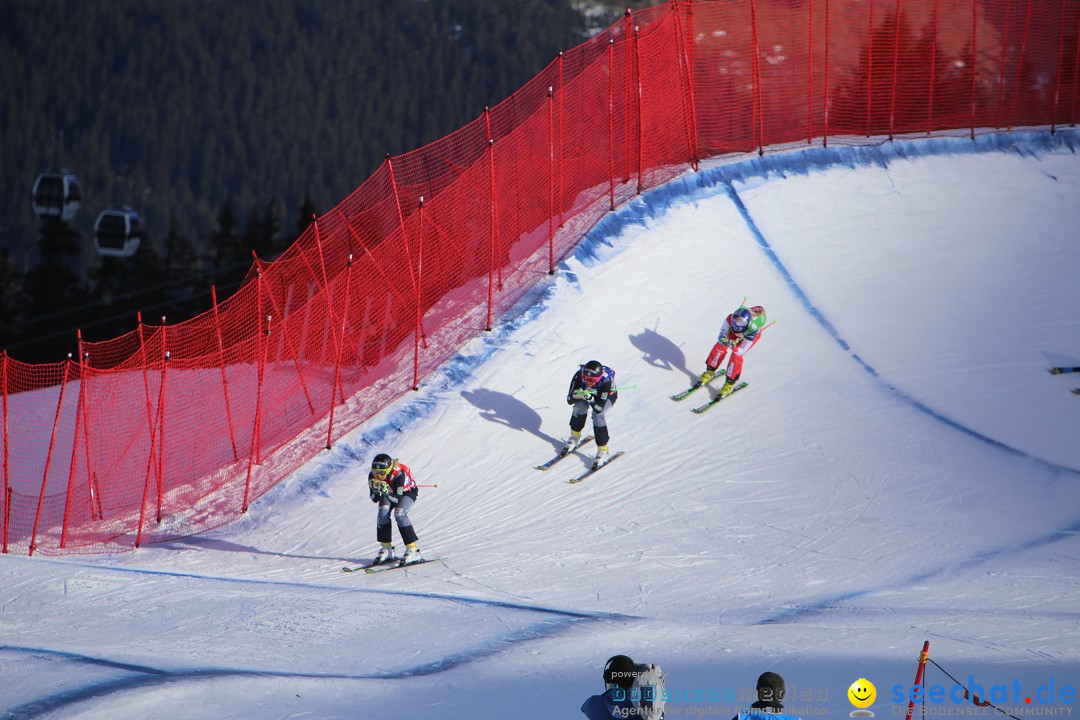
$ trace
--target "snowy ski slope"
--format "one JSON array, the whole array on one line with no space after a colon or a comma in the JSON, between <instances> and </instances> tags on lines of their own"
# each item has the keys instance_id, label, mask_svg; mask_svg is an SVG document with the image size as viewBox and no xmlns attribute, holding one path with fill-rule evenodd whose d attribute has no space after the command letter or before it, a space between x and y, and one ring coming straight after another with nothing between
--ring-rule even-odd
<instances>
[{"instance_id":1,"label":"snowy ski slope","mask_svg":"<svg viewBox=\"0 0 1080 720\"><path fill-rule=\"evenodd\" d=\"M674 693L667 717L731 717L761 671L774 669L789 682L789 707L807 717L848 717L847 686L861 677L875 682L877 717L903 715L892 687L911 683L923 640L931 640L931 656L960 680L1022 689L999 704L1016 716L1077 710L1059 691L1080 685L1080 399L1080 375L1048 375L1051 365L1080 365L1080 169L1074 132L1030 132L791 151L719 162L639 198L601 223L575 254L509 318L408 395L255 504L243 521L212 534L116 556L59 559L0 556L0 718L575 718L588 695L601 691L600 668L616 652L663 665ZM339 570L373 553L375 512L365 490L366 465L381 450L408 462L425 488L412 514L426 555L441 561L376 577ZM592 358L612 366L624 391L610 416L611 448L628 454L579 486L566 483L588 460L572 456L544 474L532 468L552 454L567 430L566 384L577 365ZM699 374L720 322L745 297L777 321L745 360L748 388L702 416L689 412L706 394L676 404L667 398ZM1051 704L1023 702L1052 681L1057 694ZM926 682L952 685L932 666ZM969 710L946 701L930 711Z\"/></svg>"}]
</instances>

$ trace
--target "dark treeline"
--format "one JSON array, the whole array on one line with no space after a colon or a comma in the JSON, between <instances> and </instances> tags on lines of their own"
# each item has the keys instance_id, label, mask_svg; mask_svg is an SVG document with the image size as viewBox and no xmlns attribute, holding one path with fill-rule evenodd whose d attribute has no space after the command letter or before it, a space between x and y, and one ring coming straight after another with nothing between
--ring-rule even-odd
<instances>
[{"instance_id":1,"label":"dark treeline","mask_svg":"<svg viewBox=\"0 0 1080 720\"><path fill-rule=\"evenodd\" d=\"M585 17L564 0L6 0L0 40L0 345L17 359L36 362L59 361L75 350L75 328L93 342L134 330L137 310L147 323L178 322L210 307L210 286L216 284L219 300L234 291L250 268L252 249L269 261L286 248L317 214L329 210L368 177L388 154L401 154L452 132L511 94L564 50L583 42L592 26L605 26L619 17L622 5ZM63 165L80 179L83 198L78 215L70 223L38 221L30 207L30 191L37 173ZM136 209L147 227L147 238L133 258L100 257L93 249L93 223L99 212L127 205Z\"/></svg>"}]
</instances>

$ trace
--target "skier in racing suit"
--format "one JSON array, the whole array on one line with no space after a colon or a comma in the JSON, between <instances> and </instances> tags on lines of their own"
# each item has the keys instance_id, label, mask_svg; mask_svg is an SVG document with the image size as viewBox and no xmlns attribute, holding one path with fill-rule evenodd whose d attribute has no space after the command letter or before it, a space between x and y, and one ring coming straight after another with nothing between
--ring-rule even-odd
<instances>
[{"instance_id":1,"label":"skier in racing suit","mask_svg":"<svg viewBox=\"0 0 1080 720\"><path fill-rule=\"evenodd\" d=\"M379 505L377 520L377 539L381 547L372 565L384 564L395 559L392 537L391 512L396 520L399 532L406 550L400 564L411 564L424 561L417 546L417 535L408 514L418 495L418 488L408 467L385 453L379 453L373 460L368 477L370 499Z\"/></svg>"},{"instance_id":2,"label":"skier in racing suit","mask_svg":"<svg viewBox=\"0 0 1080 720\"><path fill-rule=\"evenodd\" d=\"M766 313L762 306L745 307L741 306L727 316L719 333L718 338L706 361L706 369L699 378L699 384L705 384L711 381L730 348L731 356L726 372L726 379L719 396L723 398L731 394L743 368L743 357L757 342L766 323Z\"/></svg>"},{"instance_id":3,"label":"skier in racing suit","mask_svg":"<svg viewBox=\"0 0 1080 720\"><path fill-rule=\"evenodd\" d=\"M606 420L606 413L614 404L618 397L614 371L594 359L581 366L572 376L566 398L567 403L572 406L570 425L571 433L559 454L565 455L578 447L582 441L581 433L591 408L594 433L597 445L597 451L593 465L594 470L609 458L609 433Z\"/></svg>"}]
</instances>

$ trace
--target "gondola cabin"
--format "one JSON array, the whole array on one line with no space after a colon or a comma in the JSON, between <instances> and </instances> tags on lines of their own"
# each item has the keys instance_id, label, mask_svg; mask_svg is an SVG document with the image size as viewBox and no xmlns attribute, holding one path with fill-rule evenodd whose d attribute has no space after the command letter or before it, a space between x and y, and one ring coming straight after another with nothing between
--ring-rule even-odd
<instances>
[{"instance_id":1,"label":"gondola cabin","mask_svg":"<svg viewBox=\"0 0 1080 720\"><path fill-rule=\"evenodd\" d=\"M50 171L40 174L35 182L32 193L32 204L35 214L41 219L55 219L67 222L74 217L80 205L81 196L78 178L66 169Z\"/></svg>"},{"instance_id":2,"label":"gondola cabin","mask_svg":"<svg viewBox=\"0 0 1080 720\"><path fill-rule=\"evenodd\" d=\"M97 251L100 255L116 257L130 257L137 251L145 234L139 214L129 207L118 210L106 210L101 212L96 221L94 231L94 240Z\"/></svg>"}]
</instances>

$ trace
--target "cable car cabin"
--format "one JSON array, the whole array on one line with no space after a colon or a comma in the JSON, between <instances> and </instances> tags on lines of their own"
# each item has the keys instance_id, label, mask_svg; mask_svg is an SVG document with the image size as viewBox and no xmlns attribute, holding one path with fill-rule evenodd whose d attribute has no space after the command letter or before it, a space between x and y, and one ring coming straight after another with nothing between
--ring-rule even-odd
<instances>
[{"instance_id":1,"label":"cable car cabin","mask_svg":"<svg viewBox=\"0 0 1080 720\"><path fill-rule=\"evenodd\" d=\"M101 212L95 224L94 235L95 246L99 255L117 257L129 257L135 253L145 235L141 220L137 212L130 208L126 207L120 210L106 210Z\"/></svg>"},{"instance_id":2,"label":"cable car cabin","mask_svg":"<svg viewBox=\"0 0 1080 720\"><path fill-rule=\"evenodd\" d=\"M43 173L36 179L32 193L32 203L35 214L42 219L52 218L67 222L74 217L80 205L81 195L77 176L62 168L58 171L50 171Z\"/></svg>"}]
</instances>

